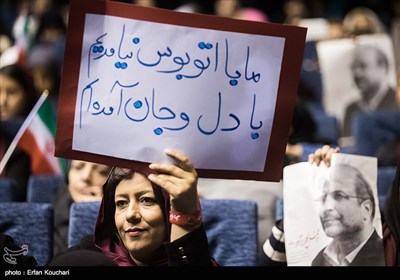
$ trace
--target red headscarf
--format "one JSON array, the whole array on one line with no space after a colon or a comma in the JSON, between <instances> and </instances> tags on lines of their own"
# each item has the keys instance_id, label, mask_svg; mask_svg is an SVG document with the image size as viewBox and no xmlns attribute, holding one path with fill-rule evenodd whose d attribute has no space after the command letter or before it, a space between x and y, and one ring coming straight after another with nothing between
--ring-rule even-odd
<instances>
[{"instance_id":1,"label":"red headscarf","mask_svg":"<svg viewBox=\"0 0 400 280\"><path fill-rule=\"evenodd\" d=\"M115 207L114 198L117 185L124 179L131 179L136 171L115 167L111 170L109 177L103 186L103 197L97 219L95 231L95 244L102 252L104 254L112 259L118 266L135 266L137 265L130 256L128 251L121 240L115 225L114 215L115 213ZM153 190L155 194L155 197L159 204L163 214L166 227L165 241L169 241L171 226L168 219L168 215L170 207L169 200L169 194L156 185L152 183ZM168 260L166 254L163 257L148 265L159 266L168 266ZM147 179L147 173L139 172L144 174Z\"/></svg>"}]
</instances>

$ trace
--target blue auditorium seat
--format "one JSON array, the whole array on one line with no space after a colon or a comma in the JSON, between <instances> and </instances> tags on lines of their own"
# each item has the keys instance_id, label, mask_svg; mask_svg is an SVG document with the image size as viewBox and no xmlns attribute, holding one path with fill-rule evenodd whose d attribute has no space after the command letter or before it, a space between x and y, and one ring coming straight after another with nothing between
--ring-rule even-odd
<instances>
[{"instance_id":1,"label":"blue auditorium seat","mask_svg":"<svg viewBox=\"0 0 400 280\"><path fill-rule=\"evenodd\" d=\"M70 247L79 244L81 239L86 235L94 233L96 221L100 205L100 201L95 201L93 202L85 202L73 203L70 207L69 229L68 236L68 247Z\"/></svg>"},{"instance_id":2,"label":"blue auditorium seat","mask_svg":"<svg viewBox=\"0 0 400 280\"><path fill-rule=\"evenodd\" d=\"M45 266L52 257L53 247L53 208L51 204L43 203L13 202L0 202L0 227L3 233L12 237L18 246L27 245L28 249L28 255L35 257L36 260L39 266Z\"/></svg>"},{"instance_id":3,"label":"blue auditorium seat","mask_svg":"<svg viewBox=\"0 0 400 280\"><path fill-rule=\"evenodd\" d=\"M15 191L16 183L14 179L9 177L1 177L0 180L0 202L10 202L15 201Z\"/></svg>"},{"instance_id":4,"label":"blue auditorium seat","mask_svg":"<svg viewBox=\"0 0 400 280\"><path fill-rule=\"evenodd\" d=\"M333 145L337 144L339 136L339 130L337 121L336 117L327 113L322 106L322 105L315 102L307 102L306 105L316 125L315 142Z\"/></svg>"},{"instance_id":5,"label":"blue auditorium seat","mask_svg":"<svg viewBox=\"0 0 400 280\"><path fill-rule=\"evenodd\" d=\"M212 256L223 266L253 266L257 265L257 240L258 236L257 217L257 206L256 202L248 200L206 199L202 199L201 202L203 214L203 221L206 231ZM81 203L72 203L70 210L70 220L68 240L68 245L72 246L79 243L82 237L87 234L92 234L94 231L98 210L100 202L85 202Z\"/></svg>"},{"instance_id":6,"label":"blue auditorium seat","mask_svg":"<svg viewBox=\"0 0 400 280\"><path fill-rule=\"evenodd\" d=\"M379 167L378 170L377 191L378 189L379 207L382 212L383 211L386 199L386 197L392 185L395 178L396 171L396 167Z\"/></svg>"},{"instance_id":7,"label":"blue auditorium seat","mask_svg":"<svg viewBox=\"0 0 400 280\"><path fill-rule=\"evenodd\" d=\"M314 94L313 99L316 103L322 104L322 79L320 70L319 65L317 52L316 45L316 41L308 41L305 45L302 66L300 74L300 78L307 86L311 88Z\"/></svg>"},{"instance_id":8,"label":"blue auditorium seat","mask_svg":"<svg viewBox=\"0 0 400 280\"><path fill-rule=\"evenodd\" d=\"M276 200L275 215L275 220L277 221L283 219L284 215L284 209L283 202L283 198L279 198Z\"/></svg>"},{"instance_id":9,"label":"blue auditorium seat","mask_svg":"<svg viewBox=\"0 0 400 280\"><path fill-rule=\"evenodd\" d=\"M35 202L48 203L52 203L59 189L60 188L66 185L65 178L60 175L31 175L28 181L27 190L27 202Z\"/></svg>"}]
</instances>

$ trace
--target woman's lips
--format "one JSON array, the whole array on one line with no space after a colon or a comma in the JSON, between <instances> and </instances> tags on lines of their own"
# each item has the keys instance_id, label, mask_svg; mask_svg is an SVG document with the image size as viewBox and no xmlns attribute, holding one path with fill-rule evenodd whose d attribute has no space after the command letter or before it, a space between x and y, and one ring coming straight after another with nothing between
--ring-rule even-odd
<instances>
[{"instance_id":1,"label":"woman's lips","mask_svg":"<svg viewBox=\"0 0 400 280\"><path fill-rule=\"evenodd\" d=\"M126 234L131 237L135 237L140 236L140 234L145 230L138 228L134 228L126 230Z\"/></svg>"}]
</instances>

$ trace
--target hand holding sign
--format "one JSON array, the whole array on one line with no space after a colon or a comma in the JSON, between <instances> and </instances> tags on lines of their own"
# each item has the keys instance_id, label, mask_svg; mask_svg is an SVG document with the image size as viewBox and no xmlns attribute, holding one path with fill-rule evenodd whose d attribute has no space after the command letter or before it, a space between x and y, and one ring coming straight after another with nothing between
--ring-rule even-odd
<instances>
[{"instance_id":1,"label":"hand holding sign","mask_svg":"<svg viewBox=\"0 0 400 280\"><path fill-rule=\"evenodd\" d=\"M200 176L218 178L238 178L276 181L280 178L291 115L294 102L303 48L289 48L293 45L304 45L305 32L303 28L264 23L250 22L200 15L178 13L170 11L109 2L103 6L96 1L86 2L78 9L73 9L77 2L72 1L71 13L62 83L57 135L57 156L78 158L128 167L169 160L162 151L167 147L183 152L191 159Z\"/></svg>"}]
</instances>

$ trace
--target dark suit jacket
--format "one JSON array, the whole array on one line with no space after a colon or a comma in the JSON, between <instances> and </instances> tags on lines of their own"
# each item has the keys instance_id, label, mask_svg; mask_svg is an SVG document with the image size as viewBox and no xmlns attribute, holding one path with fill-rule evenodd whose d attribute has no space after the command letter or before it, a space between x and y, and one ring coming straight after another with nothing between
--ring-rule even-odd
<instances>
[{"instance_id":1,"label":"dark suit jacket","mask_svg":"<svg viewBox=\"0 0 400 280\"><path fill-rule=\"evenodd\" d=\"M352 135L352 120L354 115L358 112L362 112L364 111L360 106L358 102L359 101L352 103L346 108L343 125L343 131L342 136L348 136ZM391 88L389 88L384 97L379 104L378 103L377 109L397 109L396 100L396 94L395 89Z\"/></svg>"},{"instance_id":2,"label":"dark suit jacket","mask_svg":"<svg viewBox=\"0 0 400 280\"><path fill-rule=\"evenodd\" d=\"M369 239L364 245L349 266L384 266L385 264L384 252L383 248L383 244L382 240L374 230L374 232ZM318 254L314 259L311 266L331 266L329 262L325 258L323 254L326 247L325 246Z\"/></svg>"}]
</instances>

